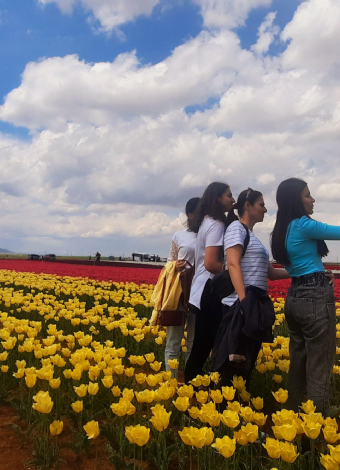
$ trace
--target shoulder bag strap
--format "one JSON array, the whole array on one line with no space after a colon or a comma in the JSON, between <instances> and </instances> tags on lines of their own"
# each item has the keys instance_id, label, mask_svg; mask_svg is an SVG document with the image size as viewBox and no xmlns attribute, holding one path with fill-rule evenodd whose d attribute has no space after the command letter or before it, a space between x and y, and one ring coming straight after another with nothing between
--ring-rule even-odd
<instances>
[{"instance_id":1,"label":"shoulder bag strap","mask_svg":"<svg viewBox=\"0 0 340 470\"><path fill-rule=\"evenodd\" d=\"M244 224L242 222L242 226L245 228L246 232L246 236L244 242L244 244L242 252L242 258L245 255L247 248L249 244L250 238L249 228Z\"/></svg>"}]
</instances>

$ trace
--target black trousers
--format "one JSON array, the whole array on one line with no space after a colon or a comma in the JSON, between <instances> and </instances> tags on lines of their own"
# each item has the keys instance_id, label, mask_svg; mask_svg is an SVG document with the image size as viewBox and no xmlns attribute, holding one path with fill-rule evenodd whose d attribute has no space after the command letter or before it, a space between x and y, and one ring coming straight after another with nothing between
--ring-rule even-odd
<instances>
[{"instance_id":1,"label":"black trousers","mask_svg":"<svg viewBox=\"0 0 340 470\"><path fill-rule=\"evenodd\" d=\"M213 346L218 329L222 319L222 304L220 303L217 308L209 313L203 312L199 309L191 305L191 311L196 315L194 339L192 349L185 368L185 383L187 384L198 375L202 374L204 365L210 354Z\"/></svg>"}]
</instances>

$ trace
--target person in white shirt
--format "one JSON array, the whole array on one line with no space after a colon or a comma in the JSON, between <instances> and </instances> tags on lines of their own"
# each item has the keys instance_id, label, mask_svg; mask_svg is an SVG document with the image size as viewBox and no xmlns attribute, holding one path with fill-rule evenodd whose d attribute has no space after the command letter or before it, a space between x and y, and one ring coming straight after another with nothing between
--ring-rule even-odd
<instances>
[{"instance_id":1,"label":"person in white shirt","mask_svg":"<svg viewBox=\"0 0 340 470\"><path fill-rule=\"evenodd\" d=\"M226 183L213 182L206 189L194 213L193 220L193 231L197 233L197 238L195 256L195 273L191 288L189 304L192 311L196 316L194 340L191 353L185 367L185 383L189 382L202 372L205 362L211 351L218 328L222 318L222 307L217 311L205 312L201 311L201 297L206 281L224 269L223 254L223 237L225 229L229 222L225 213L231 211L235 201L230 188Z\"/></svg>"},{"instance_id":2,"label":"person in white shirt","mask_svg":"<svg viewBox=\"0 0 340 470\"><path fill-rule=\"evenodd\" d=\"M187 217L187 229L175 232L172 239L172 245L168 261L176 261L176 270L186 269L186 260L193 266L195 262L195 251L197 234L191 229L193 214L200 199L197 197L190 199L187 203L185 209ZM185 324L180 326L168 326L166 332L167 333L165 351L165 364L166 370L172 370L172 376L177 379L178 373L178 369L171 369L168 363L168 359L179 359L181 347L181 342L184 335ZM193 342L195 319L195 315L189 311L186 321L186 330L187 334L186 341L186 361L190 354Z\"/></svg>"}]
</instances>

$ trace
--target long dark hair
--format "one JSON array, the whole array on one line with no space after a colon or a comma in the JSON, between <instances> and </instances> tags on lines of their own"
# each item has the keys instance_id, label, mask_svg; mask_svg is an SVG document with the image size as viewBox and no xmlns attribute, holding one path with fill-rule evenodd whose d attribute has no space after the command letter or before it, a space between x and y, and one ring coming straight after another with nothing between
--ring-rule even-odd
<instances>
[{"instance_id":1,"label":"long dark hair","mask_svg":"<svg viewBox=\"0 0 340 470\"><path fill-rule=\"evenodd\" d=\"M206 215L216 220L218 220L224 223L226 227L231 223L230 218L225 215L224 209L221 203L218 199L230 188L228 184L219 182L213 182L206 188L201 199L196 208L193 216L192 223L192 231L197 233L203 220Z\"/></svg>"},{"instance_id":2,"label":"long dark hair","mask_svg":"<svg viewBox=\"0 0 340 470\"><path fill-rule=\"evenodd\" d=\"M192 218L188 218L189 214L193 214L200 200L200 198L198 197L193 197L195 198L191 198L187 203L185 208L185 212L187 216L188 217L185 225L186 225L188 231L192 232L193 230Z\"/></svg>"},{"instance_id":3,"label":"long dark hair","mask_svg":"<svg viewBox=\"0 0 340 470\"><path fill-rule=\"evenodd\" d=\"M237 210L239 217L242 217L244 214L244 206L246 202L250 202L249 203L252 207L258 199L262 196L263 196L261 192L248 187L248 189L242 191L239 195L237 201L234 206L234 209L238 209Z\"/></svg>"},{"instance_id":4,"label":"long dark hair","mask_svg":"<svg viewBox=\"0 0 340 470\"><path fill-rule=\"evenodd\" d=\"M287 253L286 246L286 236L288 227L292 220L305 216L309 217L303 205L301 194L307 185L306 182L298 178L290 178L280 183L278 187L276 197L278 208L275 226L271 235L271 246L273 257L276 261L284 265L289 265L290 263ZM329 251L327 245L323 240L317 240L317 247L319 255L323 257L327 255Z\"/></svg>"}]
</instances>

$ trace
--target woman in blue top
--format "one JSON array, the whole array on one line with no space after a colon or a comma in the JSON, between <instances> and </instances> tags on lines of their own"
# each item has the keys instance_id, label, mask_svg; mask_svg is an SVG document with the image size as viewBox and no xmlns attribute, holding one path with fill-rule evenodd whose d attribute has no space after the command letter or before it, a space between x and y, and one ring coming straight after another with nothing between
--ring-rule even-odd
<instances>
[{"instance_id":1,"label":"woman in blue top","mask_svg":"<svg viewBox=\"0 0 340 470\"><path fill-rule=\"evenodd\" d=\"M330 382L336 347L336 313L333 286L334 276L325 273L321 258L327 255L328 249L324 240L340 240L340 227L328 225L311 219L315 199L311 196L307 183L297 178L291 178L284 181L279 185L276 196L278 207L277 217L271 240L273 257L277 262L282 263L293 280L287 294L285 309L285 314L290 332L290 369L288 381L288 407L296 411L303 401L307 390L307 399L313 400L317 411L326 416L329 410Z\"/></svg>"}]
</instances>

